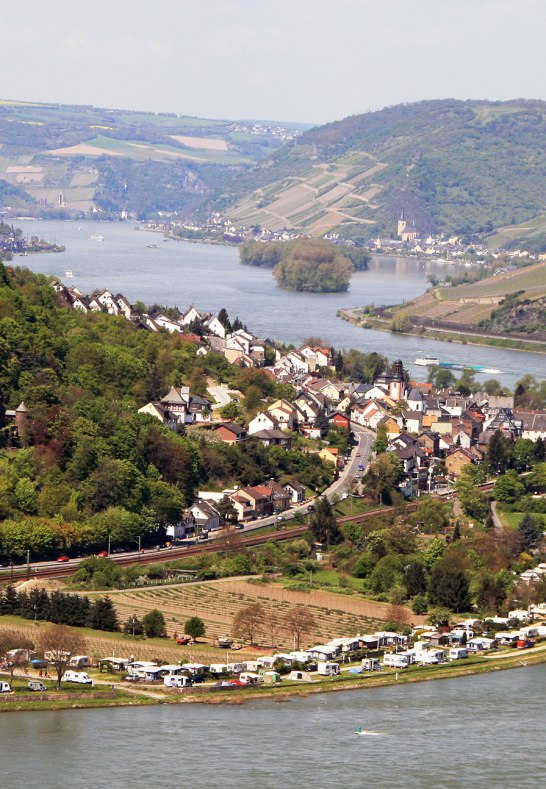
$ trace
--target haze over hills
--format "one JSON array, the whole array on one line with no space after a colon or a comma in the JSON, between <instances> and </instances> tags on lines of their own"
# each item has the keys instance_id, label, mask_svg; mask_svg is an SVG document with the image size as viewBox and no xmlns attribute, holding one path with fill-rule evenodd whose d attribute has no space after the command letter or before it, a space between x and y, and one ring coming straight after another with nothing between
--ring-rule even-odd
<instances>
[{"instance_id":1,"label":"haze over hills","mask_svg":"<svg viewBox=\"0 0 546 789\"><path fill-rule=\"evenodd\" d=\"M440 100L393 106L303 131L303 126L270 122L215 120L79 106L0 101L0 210L46 216L88 216L149 218L174 213L186 217L219 209L236 225L258 225L271 230L289 228L315 237L333 230L348 238L371 238L396 232L396 221L401 215L421 232L490 233L492 245L517 244L524 238L539 249L546 245L546 101L520 100L505 102Z\"/></svg>"},{"instance_id":2,"label":"haze over hills","mask_svg":"<svg viewBox=\"0 0 546 789\"><path fill-rule=\"evenodd\" d=\"M105 109L95 107L17 102L0 99L0 209L10 206L15 212L48 215L83 215L97 211L104 215L126 212L137 217L146 217L158 212L186 211L198 205L231 174L268 156L301 130L297 125L263 121L212 120L192 117L180 117L173 113L152 113Z\"/></svg>"},{"instance_id":3,"label":"haze over hills","mask_svg":"<svg viewBox=\"0 0 546 789\"><path fill-rule=\"evenodd\" d=\"M481 232L525 222L543 214L546 208L546 102L521 100L506 102L441 100L400 105L346 119L309 130L237 180L236 200L227 204L227 214L235 224L257 224L270 229L293 228L315 235L336 229L346 236L369 238L373 234L396 232L396 220L402 215L422 231Z\"/></svg>"}]
</instances>

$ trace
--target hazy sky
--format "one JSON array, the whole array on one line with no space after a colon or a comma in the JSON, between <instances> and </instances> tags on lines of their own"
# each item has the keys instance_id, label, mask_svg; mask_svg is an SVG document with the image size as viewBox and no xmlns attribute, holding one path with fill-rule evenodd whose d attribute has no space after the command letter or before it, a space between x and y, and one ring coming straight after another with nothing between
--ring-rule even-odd
<instances>
[{"instance_id":1,"label":"hazy sky","mask_svg":"<svg viewBox=\"0 0 546 789\"><path fill-rule=\"evenodd\" d=\"M217 118L253 118L323 122L396 103L433 98L546 98L546 0L321 0L73 0L23 0L3 9L0 26L1 67L0 97L5 98L160 111Z\"/></svg>"}]
</instances>

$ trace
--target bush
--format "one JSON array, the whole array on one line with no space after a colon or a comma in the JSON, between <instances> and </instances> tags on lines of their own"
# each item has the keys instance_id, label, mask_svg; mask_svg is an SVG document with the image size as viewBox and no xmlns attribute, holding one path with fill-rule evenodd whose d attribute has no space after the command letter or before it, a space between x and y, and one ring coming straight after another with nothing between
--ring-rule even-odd
<instances>
[{"instance_id":1,"label":"bush","mask_svg":"<svg viewBox=\"0 0 546 789\"><path fill-rule=\"evenodd\" d=\"M165 620L162 612L157 609L153 609L144 616L142 622L146 637L150 638L159 637L163 637L166 635Z\"/></svg>"},{"instance_id":2,"label":"bush","mask_svg":"<svg viewBox=\"0 0 546 789\"><path fill-rule=\"evenodd\" d=\"M426 598L423 594L418 594L413 597L411 605L413 613L420 615L425 614L428 609L428 603Z\"/></svg>"}]
</instances>

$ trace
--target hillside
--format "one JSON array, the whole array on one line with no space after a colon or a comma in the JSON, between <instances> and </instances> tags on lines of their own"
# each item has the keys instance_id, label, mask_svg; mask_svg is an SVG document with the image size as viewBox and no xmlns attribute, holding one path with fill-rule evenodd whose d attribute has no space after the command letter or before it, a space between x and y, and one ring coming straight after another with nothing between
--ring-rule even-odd
<instances>
[{"instance_id":1,"label":"hillside","mask_svg":"<svg viewBox=\"0 0 546 789\"><path fill-rule=\"evenodd\" d=\"M396 232L396 220L402 214L420 230L452 233L491 232L495 228L536 220L546 210L545 168L546 102L522 100L503 102L440 100L401 105L352 117L309 130L229 185L231 190L218 200L235 224L258 224L270 229L293 228L315 235L343 227L343 236L365 237Z\"/></svg>"},{"instance_id":2,"label":"hillside","mask_svg":"<svg viewBox=\"0 0 546 789\"><path fill-rule=\"evenodd\" d=\"M415 329L421 327L447 329L451 328L455 331L483 331L491 334L524 336L537 341L546 342L546 316L545 309L546 287L546 261L529 266L506 271L479 281L452 287L435 287L392 313L411 319Z\"/></svg>"},{"instance_id":3,"label":"hillside","mask_svg":"<svg viewBox=\"0 0 546 789\"><path fill-rule=\"evenodd\" d=\"M197 205L231 173L269 156L298 131L295 127L268 122L213 120L178 116L173 113L151 113L104 109L97 107L14 102L3 99L0 103L0 209L10 207L16 212L46 215L85 215L96 210L115 213L125 210L141 218L159 211L189 210Z\"/></svg>"}]
</instances>

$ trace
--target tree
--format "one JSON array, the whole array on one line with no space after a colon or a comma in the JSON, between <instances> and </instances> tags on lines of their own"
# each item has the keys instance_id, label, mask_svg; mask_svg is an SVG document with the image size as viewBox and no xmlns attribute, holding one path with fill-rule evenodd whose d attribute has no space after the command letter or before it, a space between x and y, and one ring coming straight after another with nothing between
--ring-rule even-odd
<instances>
[{"instance_id":1,"label":"tree","mask_svg":"<svg viewBox=\"0 0 546 789\"><path fill-rule=\"evenodd\" d=\"M284 623L287 630L292 636L295 650L299 650L303 638L310 633L316 628L316 621L314 616L310 610L303 606L299 605L291 609L285 614Z\"/></svg>"},{"instance_id":2,"label":"tree","mask_svg":"<svg viewBox=\"0 0 546 789\"><path fill-rule=\"evenodd\" d=\"M424 566L421 562L414 561L406 565L403 570L403 581L406 588L407 594L408 597L412 598L425 592L427 584L426 571Z\"/></svg>"},{"instance_id":3,"label":"tree","mask_svg":"<svg viewBox=\"0 0 546 789\"><path fill-rule=\"evenodd\" d=\"M518 531L523 543L525 550L533 550L541 540L543 535L542 530L533 516L527 512L524 515L518 527Z\"/></svg>"},{"instance_id":4,"label":"tree","mask_svg":"<svg viewBox=\"0 0 546 789\"><path fill-rule=\"evenodd\" d=\"M206 631L204 622L199 616L194 616L185 621L184 628L184 634L191 636L194 642L200 637L204 637Z\"/></svg>"},{"instance_id":5,"label":"tree","mask_svg":"<svg viewBox=\"0 0 546 789\"><path fill-rule=\"evenodd\" d=\"M525 487L519 478L517 473L514 469L510 469L496 480L494 488L494 496L497 501L508 503L512 503L525 494Z\"/></svg>"},{"instance_id":6,"label":"tree","mask_svg":"<svg viewBox=\"0 0 546 789\"><path fill-rule=\"evenodd\" d=\"M225 308L221 308L218 314L218 320L222 325L227 333L230 333L232 331L232 327L227 310Z\"/></svg>"},{"instance_id":7,"label":"tree","mask_svg":"<svg viewBox=\"0 0 546 789\"><path fill-rule=\"evenodd\" d=\"M275 648L278 644L278 638L283 628L283 624L282 619L275 609L267 609L265 613L263 625L264 625L264 630L267 634L270 646Z\"/></svg>"},{"instance_id":8,"label":"tree","mask_svg":"<svg viewBox=\"0 0 546 789\"><path fill-rule=\"evenodd\" d=\"M316 540L325 546L334 545L340 543L343 537L338 525L336 516L327 497L320 497L316 503L316 508L310 520L310 528Z\"/></svg>"},{"instance_id":9,"label":"tree","mask_svg":"<svg viewBox=\"0 0 546 789\"><path fill-rule=\"evenodd\" d=\"M49 627L38 636L36 648L54 668L56 675L56 681L57 689L60 689L62 679L69 665L71 655L84 654L86 647L86 643L84 638L80 634L66 626L54 624Z\"/></svg>"},{"instance_id":10,"label":"tree","mask_svg":"<svg viewBox=\"0 0 546 789\"><path fill-rule=\"evenodd\" d=\"M215 506L221 517L223 522L232 524L237 522L238 516L237 511L231 499L226 494Z\"/></svg>"},{"instance_id":11,"label":"tree","mask_svg":"<svg viewBox=\"0 0 546 789\"><path fill-rule=\"evenodd\" d=\"M333 245L326 241L313 239L299 239L293 242L284 245L283 254L274 271L275 277L280 286L294 291L329 292L347 291L353 268L351 261L346 257Z\"/></svg>"},{"instance_id":12,"label":"tree","mask_svg":"<svg viewBox=\"0 0 546 789\"><path fill-rule=\"evenodd\" d=\"M487 449L485 461L487 467L490 473L495 474L503 474L508 467L513 453L513 449L512 442L504 436L500 430L496 430L491 437Z\"/></svg>"},{"instance_id":13,"label":"tree","mask_svg":"<svg viewBox=\"0 0 546 789\"><path fill-rule=\"evenodd\" d=\"M373 447L373 450L378 454L385 452L387 448L388 444L388 438L387 429L385 424L381 423L377 428L376 437Z\"/></svg>"},{"instance_id":14,"label":"tree","mask_svg":"<svg viewBox=\"0 0 546 789\"><path fill-rule=\"evenodd\" d=\"M449 609L442 607L436 607L430 611L427 619L427 623L435 627L445 627L449 625L451 613Z\"/></svg>"},{"instance_id":15,"label":"tree","mask_svg":"<svg viewBox=\"0 0 546 789\"><path fill-rule=\"evenodd\" d=\"M403 472L400 462L392 453L383 453L376 458L369 466L363 478L364 489L379 503L388 503L397 484L401 480Z\"/></svg>"},{"instance_id":16,"label":"tree","mask_svg":"<svg viewBox=\"0 0 546 789\"><path fill-rule=\"evenodd\" d=\"M116 610L110 597L106 596L103 598L98 598L95 602L90 613L88 624L91 628L99 630L114 632L119 629L119 625Z\"/></svg>"},{"instance_id":17,"label":"tree","mask_svg":"<svg viewBox=\"0 0 546 789\"><path fill-rule=\"evenodd\" d=\"M430 603L434 606L446 607L456 612L468 611L471 606L468 581L463 570L449 559L446 558L434 565L431 571L428 595Z\"/></svg>"},{"instance_id":18,"label":"tree","mask_svg":"<svg viewBox=\"0 0 546 789\"><path fill-rule=\"evenodd\" d=\"M252 603L236 611L233 621L233 633L235 637L252 645L255 643L258 635L262 630L264 621L264 607L259 603Z\"/></svg>"},{"instance_id":19,"label":"tree","mask_svg":"<svg viewBox=\"0 0 546 789\"><path fill-rule=\"evenodd\" d=\"M147 638L162 637L166 636L165 620L164 615L157 609L152 609L144 616L142 621L144 629L144 632Z\"/></svg>"}]
</instances>

